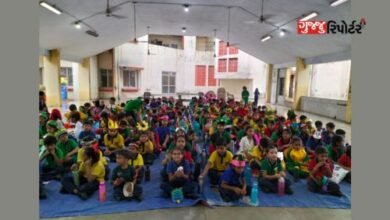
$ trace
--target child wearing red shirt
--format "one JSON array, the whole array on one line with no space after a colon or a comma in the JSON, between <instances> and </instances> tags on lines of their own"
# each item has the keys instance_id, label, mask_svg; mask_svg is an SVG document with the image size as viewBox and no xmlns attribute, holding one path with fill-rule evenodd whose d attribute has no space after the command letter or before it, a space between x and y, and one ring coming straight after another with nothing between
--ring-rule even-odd
<instances>
[{"instance_id":1,"label":"child wearing red shirt","mask_svg":"<svg viewBox=\"0 0 390 220\"><path fill-rule=\"evenodd\" d=\"M328 158L326 149L322 147L317 147L315 151L315 158L311 159L308 164L308 169L310 172L309 177L307 181L309 191L317 193L334 195L339 197L343 196L343 195L338 184L333 182L329 180L332 176L333 172L333 166L332 162Z\"/></svg>"},{"instance_id":2,"label":"child wearing red shirt","mask_svg":"<svg viewBox=\"0 0 390 220\"><path fill-rule=\"evenodd\" d=\"M346 152L338 159L338 164L343 168L349 171L350 171L346 176L345 179L348 183L352 183L351 182L351 145L348 145L347 148Z\"/></svg>"}]
</instances>

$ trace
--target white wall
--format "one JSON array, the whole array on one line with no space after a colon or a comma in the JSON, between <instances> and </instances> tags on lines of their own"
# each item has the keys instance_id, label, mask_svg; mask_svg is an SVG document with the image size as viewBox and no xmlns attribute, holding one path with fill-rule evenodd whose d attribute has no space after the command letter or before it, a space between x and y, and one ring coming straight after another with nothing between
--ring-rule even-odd
<instances>
[{"instance_id":1,"label":"white wall","mask_svg":"<svg viewBox=\"0 0 390 220\"><path fill-rule=\"evenodd\" d=\"M333 62L329 63L319 64L314 64L312 68L310 89L309 96L321 98L324 98L340 100L347 100L349 84L350 83L351 63L350 59L345 61Z\"/></svg>"},{"instance_id":2,"label":"white wall","mask_svg":"<svg viewBox=\"0 0 390 220\"><path fill-rule=\"evenodd\" d=\"M90 57L90 90L91 98L92 100L97 99L99 95L98 88L98 65L97 56L92 56L94 57Z\"/></svg>"},{"instance_id":3,"label":"white wall","mask_svg":"<svg viewBox=\"0 0 390 220\"><path fill-rule=\"evenodd\" d=\"M226 89L226 93L227 92L234 95L235 100L241 100L241 94L243 86L246 86L249 92L253 90L253 80L249 79L221 79L220 82L220 87L222 87ZM250 96L252 97L253 96L253 92L250 92Z\"/></svg>"}]
</instances>

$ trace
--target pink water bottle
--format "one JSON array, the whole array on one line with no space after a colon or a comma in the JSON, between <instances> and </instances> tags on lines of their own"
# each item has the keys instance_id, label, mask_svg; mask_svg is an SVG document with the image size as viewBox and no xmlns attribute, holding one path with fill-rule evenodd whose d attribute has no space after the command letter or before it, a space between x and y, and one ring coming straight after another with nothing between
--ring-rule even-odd
<instances>
[{"instance_id":1,"label":"pink water bottle","mask_svg":"<svg viewBox=\"0 0 390 220\"><path fill-rule=\"evenodd\" d=\"M285 192L285 181L283 177L280 177L278 181L278 194L279 196L283 196Z\"/></svg>"},{"instance_id":2,"label":"pink water bottle","mask_svg":"<svg viewBox=\"0 0 390 220\"><path fill-rule=\"evenodd\" d=\"M102 202L106 201L106 191L105 182L103 181L101 181L99 187L99 201Z\"/></svg>"}]
</instances>

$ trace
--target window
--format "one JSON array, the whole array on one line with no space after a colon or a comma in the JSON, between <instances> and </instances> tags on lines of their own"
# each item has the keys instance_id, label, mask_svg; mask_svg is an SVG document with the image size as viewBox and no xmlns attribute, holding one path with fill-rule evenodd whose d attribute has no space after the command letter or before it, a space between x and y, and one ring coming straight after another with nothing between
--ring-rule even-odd
<instances>
[{"instance_id":1,"label":"window","mask_svg":"<svg viewBox=\"0 0 390 220\"><path fill-rule=\"evenodd\" d=\"M204 65L196 65L195 68L195 86L205 86L206 84L206 66Z\"/></svg>"},{"instance_id":2,"label":"window","mask_svg":"<svg viewBox=\"0 0 390 220\"><path fill-rule=\"evenodd\" d=\"M216 86L216 82L214 70L214 66L208 66L208 86Z\"/></svg>"},{"instance_id":3,"label":"window","mask_svg":"<svg viewBox=\"0 0 390 220\"><path fill-rule=\"evenodd\" d=\"M230 46L229 49L229 54L238 54L238 48Z\"/></svg>"},{"instance_id":4,"label":"window","mask_svg":"<svg viewBox=\"0 0 390 220\"><path fill-rule=\"evenodd\" d=\"M43 85L43 68L41 67L40 66L39 70L40 84Z\"/></svg>"},{"instance_id":5,"label":"window","mask_svg":"<svg viewBox=\"0 0 390 220\"><path fill-rule=\"evenodd\" d=\"M227 54L227 50L226 43L222 41L220 41L219 44L219 56L222 56Z\"/></svg>"},{"instance_id":6,"label":"window","mask_svg":"<svg viewBox=\"0 0 390 220\"><path fill-rule=\"evenodd\" d=\"M100 69L100 87L105 88L112 88L113 86L113 77L112 70L106 69Z\"/></svg>"},{"instance_id":7,"label":"window","mask_svg":"<svg viewBox=\"0 0 390 220\"><path fill-rule=\"evenodd\" d=\"M73 78L72 67L61 67L60 70L60 76L61 76L65 77L67 81L68 87L72 87L73 85Z\"/></svg>"},{"instance_id":8,"label":"window","mask_svg":"<svg viewBox=\"0 0 390 220\"><path fill-rule=\"evenodd\" d=\"M295 77L294 75L290 75L289 91L289 98L293 98L294 90L294 86L295 84L294 79L295 81Z\"/></svg>"},{"instance_id":9,"label":"window","mask_svg":"<svg viewBox=\"0 0 390 220\"><path fill-rule=\"evenodd\" d=\"M137 88L138 86L138 71L130 70L124 70L122 71L123 81L123 87L126 88Z\"/></svg>"},{"instance_id":10,"label":"window","mask_svg":"<svg viewBox=\"0 0 390 220\"><path fill-rule=\"evenodd\" d=\"M236 58L232 58L230 59L229 60L229 68L228 66L229 70L227 71L232 72L237 72L238 70L238 59Z\"/></svg>"},{"instance_id":11,"label":"window","mask_svg":"<svg viewBox=\"0 0 390 220\"><path fill-rule=\"evenodd\" d=\"M218 72L226 72L226 64L227 60L225 59L219 59L218 62Z\"/></svg>"},{"instance_id":12,"label":"window","mask_svg":"<svg viewBox=\"0 0 390 220\"><path fill-rule=\"evenodd\" d=\"M175 77L176 73L174 72L162 72L162 93L165 94L173 94L177 91L175 91L175 86L176 82Z\"/></svg>"}]
</instances>

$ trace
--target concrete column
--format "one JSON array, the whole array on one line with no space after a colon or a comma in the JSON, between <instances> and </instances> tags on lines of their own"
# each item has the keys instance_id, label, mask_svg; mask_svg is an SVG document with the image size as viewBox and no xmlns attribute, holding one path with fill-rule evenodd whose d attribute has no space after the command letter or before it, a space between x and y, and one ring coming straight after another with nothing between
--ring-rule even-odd
<instances>
[{"instance_id":1,"label":"concrete column","mask_svg":"<svg viewBox=\"0 0 390 220\"><path fill-rule=\"evenodd\" d=\"M266 81L266 91L265 89L266 94L265 95L266 103L270 103L271 98L272 86L272 78L273 64L267 64L267 68L266 73L267 74Z\"/></svg>"},{"instance_id":2,"label":"concrete column","mask_svg":"<svg viewBox=\"0 0 390 220\"><path fill-rule=\"evenodd\" d=\"M294 98L293 106L294 110L300 110L300 101L301 97L306 96L308 96L309 91L310 75L310 69L304 62L303 58L298 58L296 62L296 75L297 79L296 84L296 88Z\"/></svg>"},{"instance_id":3,"label":"concrete column","mask_svg":"<svg viewBox=\"0 0 390 220\"><path fill-rule=\"evenodd\" d=\"M90 63L89 61L90 67L89 66L90 82L90 91L91 97L89 97L93 100L98 99L99 94L98 87L98 65L97 56L94 56L90 58Z\"/></svg>"},{"instance_id":4,"label":"concrete column","mask_svg":"<svg viewBox=\"0 0 390 220\"><path fill-rule=\"evenodd\" d=\"M46 89L45 91L46 95L47 106L50 107L58 107L61 105L60 90L60 77L59 79L60 71L60 54L59 50L55 49L50 51L48 56L44 56L43 59L43 83Z\"/></svg>"},{"instance_id":5,"label":"concrete column","mask_svg":"<svg viewBox=\"0 0 390 220\"><path fill-rule=\"evenodd\" d=\"M78 74L77 72L78 78L78 86L79 86L77 95L80 101L88 101L91 99L90 92L90 58L84 58L81 63L78 63Z\"/></svg>"}]
</instances>

